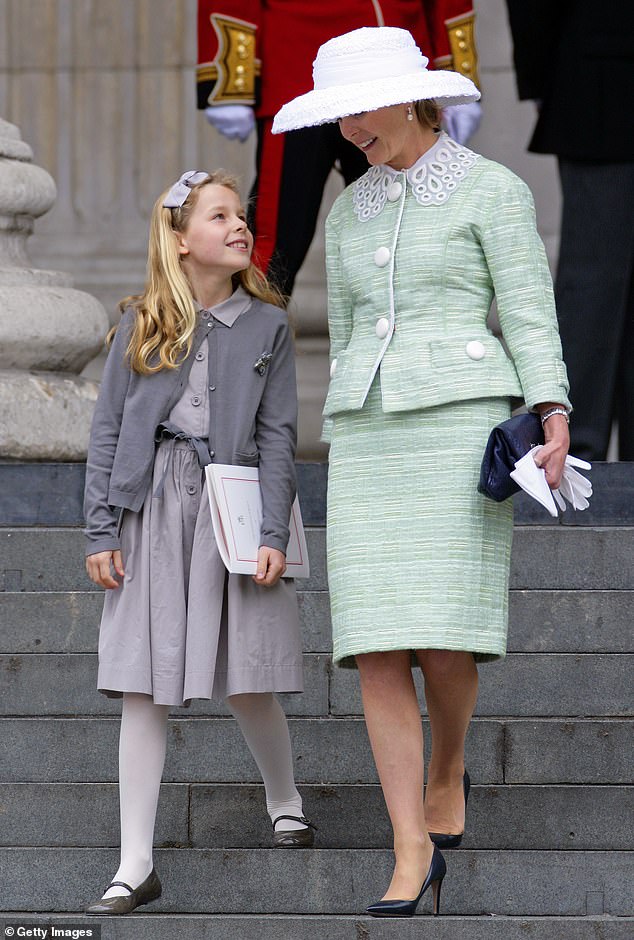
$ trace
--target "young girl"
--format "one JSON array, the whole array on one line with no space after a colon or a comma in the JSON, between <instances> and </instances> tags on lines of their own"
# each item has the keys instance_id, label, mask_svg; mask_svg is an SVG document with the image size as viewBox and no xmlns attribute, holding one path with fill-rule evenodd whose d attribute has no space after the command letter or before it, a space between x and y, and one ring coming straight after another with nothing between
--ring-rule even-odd
<instances>
[{"instance_id":1,"label":"young girl","mask_svg":"<svg viewBox=\"0 0 634 940\"><path fill-rule=\"evenodd\" d=\"M226 698L263 776L275 847L312 846L314 827L303 817L302 802L295 786L287 721L274 692L303 691L302 662L294 582L283 578L290 512L296 489L294 465L297 407L293 348L287 318L279 299L251 260L252 240L233 176L189 170L156 201L151 218L147 282L143 294L129 298L108 357L93 421L87 464L85 502L88 575L107 591L100 631L98 689L108 696L123 696L119 758L122 862L104 896L86 909L89 914L125 914L161 895L161 886L152 861L153 829L164 761L168 710L197 698ZM257 571L253 577L226 573L214 541L203 467L211 462L259 466L263 513Z\"/></svg>"}]
</instances>

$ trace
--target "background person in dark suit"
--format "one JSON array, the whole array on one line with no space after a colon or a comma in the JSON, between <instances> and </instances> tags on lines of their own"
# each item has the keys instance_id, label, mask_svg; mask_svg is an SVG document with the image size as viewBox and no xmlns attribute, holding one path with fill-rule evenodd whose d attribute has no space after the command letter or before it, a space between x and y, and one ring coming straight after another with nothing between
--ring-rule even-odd
<instances>
[{"instance_id":1,"label":"background person in dark suit","mask_svg":"<svg viewBox=\"0 0 634 940\"><path fill-rule=\"evenodd\" d=\"M520 99L535 99L540 110L529 151L558 155L563 201L560 253L556 278L556 298L562 344L575 406L570 425L572 453L590 460L605 460L613 421L618 420L619 458L634 461L634 123L630 114L634 95L634 4L626 0L605 0L599 6L595 0L507 0Z\"/></svg>"}]
</instances>

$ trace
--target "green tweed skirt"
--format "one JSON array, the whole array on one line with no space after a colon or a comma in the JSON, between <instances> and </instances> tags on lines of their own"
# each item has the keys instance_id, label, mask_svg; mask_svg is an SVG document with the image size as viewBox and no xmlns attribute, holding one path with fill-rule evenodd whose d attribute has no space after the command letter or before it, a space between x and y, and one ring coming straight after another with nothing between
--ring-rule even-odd
<instances>
[{"instance_id":1,"label":"green tweed skirt","mask_svg":"<svg viewBox=\"0 0 634 940\"><path fill-rule=\"evenodd\" d=\"M509 400L498 398L463 401L415 411L387 414L382 411L378 378L374 381L363 410L335 415L330 452L327 529L328 577L332 612L334 660L342 666L354 666L354 655L374 651L431 649L471 651L478 662L495 660L505 656L508 613L508 589L513 518L512 502L495 503L477 492L480 464L491 427L510 417Z\"/></svg>"}]
</instances>

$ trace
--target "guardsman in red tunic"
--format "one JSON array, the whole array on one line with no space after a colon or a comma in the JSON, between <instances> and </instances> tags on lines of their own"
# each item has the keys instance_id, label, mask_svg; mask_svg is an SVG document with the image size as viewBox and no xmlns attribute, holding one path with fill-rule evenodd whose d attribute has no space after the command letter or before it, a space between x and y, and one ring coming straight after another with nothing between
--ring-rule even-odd
<instances>
[{"instance_id":1,"label":"guardsman in red tunic","mask_svg":"<svg viewBox=\"0 0 634 940\"><path fill-rule=\"evenodd\" d=\"M227 137L245 140L257 121L257 175L251 194L251 226L256 236L255 250L258 263L288 296L313 238L325 181L336 163L347 185L367 170L367 160L358 149L342 138L336 125L328 124L274 136L270 132L273 116L285 102L312 89L312 64L319 47L330 38L363 26L394 26L408 29L435 68L454 68L478 83L472 0L284 0L198 0L198 107L205 110L208 121ZM480 117L479 104L445 109L445 123L451 136L463 143L476 128Z\"/></svg>"}]
</instances>

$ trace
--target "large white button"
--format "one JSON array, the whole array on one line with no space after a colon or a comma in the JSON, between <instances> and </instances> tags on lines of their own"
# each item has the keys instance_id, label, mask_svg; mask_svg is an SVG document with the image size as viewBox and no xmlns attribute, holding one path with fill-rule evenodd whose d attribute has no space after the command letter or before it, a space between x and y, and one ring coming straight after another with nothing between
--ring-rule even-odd
<instances>
[{"instance_id":1,"label":"large white button","mask_svg":"<svg viewBox=\"0 0 634 940\"><path fill-rule=\"evenodd\" d=\"M386 337L390 328L389 321L386 317L381 317L376 321L375 331L378 338L382 339Z\"/></svg>"},{"instance_id":2,"label":"large white button","mask_svg":"<svg viewBox=\"0 0 634 940\"><path fill-rule=\"evenodd\" d=\"M401 195L402 191L402 184L397 180L396 180L389 184L387 191L387 197L389 201L395 201L399 199Z\"/></svg>"},{"instance_id":3,"label":"large white button","mask_svg":"<svg viewBox=\"0 0 634 940\"><path fill-rule=\"evenodd\" d=\"M390 250L386 247L382 246L375 251L374 257L374 261L377 266L382 267L388 264L390 257Z\"/></svg>"},{"instance_id":4,"label":"large white button","mask_svg":"<svg viewBox=\"0 0 634 940\"><path fill-rule=\"evenodd\" d=\"M468 341L465 347L465 351L468 357L476 361L483 359L486 354L486 350L484 344L478 340Z\"/></svg>"},{"instance_id":5,"label":"large white button","mask_svg":"<svg viewBox=\"0 0 634 940\"><path fill-rule=\"evenodd\" d=\"M337 365L337 360L335 357L332 362L330 366L330 378L334 377L336 371Z\"/></svg>"}]
</instances>

